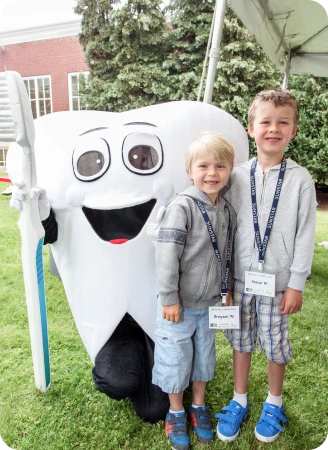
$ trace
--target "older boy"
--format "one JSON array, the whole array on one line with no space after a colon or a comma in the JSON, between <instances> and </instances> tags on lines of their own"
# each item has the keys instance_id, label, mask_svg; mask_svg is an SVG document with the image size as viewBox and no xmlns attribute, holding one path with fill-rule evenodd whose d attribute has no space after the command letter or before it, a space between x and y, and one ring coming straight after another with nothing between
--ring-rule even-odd
<instances>
[{"instance_id":1,"label":"older boy","mask_svg":"<svg viewBox=\"0 0 328 450\"><path fill-rule=\"evenodd\" d=\"M203 132L189 147L186 154L186 168L193 185L177 196L169 203L158 235L156 247L156 264L158 279L158 287L160 302L155 334L155 363L153 371L153 383L169 394L170 409L166 417L166 432L173 450L189 450L190 444L187 429L187 419L183 404L183 392L192 380L192 404L189 410L193 427L199 440L205 444L213 439L211 416L205 405L205 397L206 383L213 378L215 366L215 330L209 328L208 308L217 304L221 299L221 294L227 294L230 254L235 226L235 214L232 208L222 197L218 197L219 192L227 183L233 166L234 154L233 148L220 134L213 132Z\"/></svg>"},{"instance_id":2,"label":"older boy","mask_svg":"<svg viewBox=\"0 0 328 450\"><path fill-rule=\"evenodd\" d=\"M267 359L269 391L260 419L255 427L255 435L261 442L271 442L277 439L286 421L282 399L282 390L286 363L291 360L292 352L288 334L288 315L300 311L302 307L302 292L311 269L315 235L316 200L313 180L308 172L293 161L285 158L284 153L290 141L296 134L299 115L298 101L288 92L278 88L260 92L250 105L248 116L248 130L251 137L255 139L258 157L236 167L232 174L231 187L226 196L237 213L237 229L235 243L233 302L241 308L241 330L228 330L226 335L233 349L234 381L234 396L229 405L217 416L220 420L217 429L218 437L224 441L234 441L238 436L241 424L249 409L247 397L247 386L252 354L257 344L265 352Z\"/></svg>"}]
</instances>

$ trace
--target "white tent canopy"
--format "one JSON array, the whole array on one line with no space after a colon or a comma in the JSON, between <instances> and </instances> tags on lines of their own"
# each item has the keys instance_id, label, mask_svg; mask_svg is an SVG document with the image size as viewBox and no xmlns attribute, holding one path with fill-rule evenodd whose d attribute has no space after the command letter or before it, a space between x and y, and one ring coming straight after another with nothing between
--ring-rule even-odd
<instances>
[{"instance_id":1,"label":"white tent canopy","mask_svg":"<svg viewBox=\"0 0 328 450\"><path fill-rule=\"evenodd\" d=\"M290 55L290 67L286 67L288 73L301 75L311 73L316 76L328 77L328 14L322 5L312 0L231 0L231 7L247 28L251 34L255 35L257 40L265 52L275 64L284 71L288 62L288 55Z\"/></svg>"}]
</instances>

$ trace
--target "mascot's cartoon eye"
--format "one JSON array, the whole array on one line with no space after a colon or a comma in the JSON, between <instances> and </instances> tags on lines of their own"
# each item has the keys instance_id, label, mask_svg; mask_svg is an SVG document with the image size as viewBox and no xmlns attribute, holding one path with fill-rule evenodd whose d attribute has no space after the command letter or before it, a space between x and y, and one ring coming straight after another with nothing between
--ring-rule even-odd
<instances>
[{"instance_id":1,"label":"mascot's cartoon eye","mask_svg":"<svg viewBox=\"0 0 328 450\"><path fill-rule=\"evenodd\" d=\"M104 165L104 158L103 154L97 151L90 151L80 156L77 162L77 167L78 173L84 176L89 177L95 175L100 172Z\"/></svg>"},{"instance_id":2,"label":"mascot's cartoon eye","mask_svg":"<svg viewBox=\"0 0 328 450\"><path fill-rule=\"evenodd\" d=\"M163 154L161 142L158 137L152 134L144 133L136 133L138 132L130 134L124 139L122 153L124 165L132 172L142 175L149 175L158 171L161 167L163 163Z\"/></svg>"},{"instance_id":3,"label":"mascot's cartoon eye","mask_svg":"<svg viewBox=\"0 0 328 450\"><path fill-rule=\"evenodd\" d=\"M139 145L130 150L128 154L128 158L130 163L134 168L142 170L150 170L157 166L159 158L157 153L155 149L149 146L143 145Z\"/></svg>"},{"instance_id":4,"label":"mascot's cartoon eye","mask_svg":"<svg viewBox=\"0 0 328 450\"><path fill-rule=\"evenodd\" d=\"M76 147L75 147L73 155L73 168L75 176L82 181L93 181L101 177L107 170L110 164L110 152L108 144L104 139L87 136L81 136Z\"/></svg>"}]
</instances>

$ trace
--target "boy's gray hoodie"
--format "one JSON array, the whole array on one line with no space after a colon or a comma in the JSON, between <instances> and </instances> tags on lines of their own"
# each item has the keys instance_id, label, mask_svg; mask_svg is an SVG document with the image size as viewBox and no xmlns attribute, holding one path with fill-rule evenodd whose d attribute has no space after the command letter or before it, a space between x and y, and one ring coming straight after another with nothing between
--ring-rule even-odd
<instances>
[{"instance_id":1,"label":"boy's gray hoodie","mask_svg":"<svg viewBox=\"0 0 328 450\"><path fill-rule=\"evenodd\" d=\"M276 274L276 291L283 291L288 287L298 290L303 291L307 278L310 273L315 239L316 201L314 183L310 175L306 170L290 159L287 159L287 165L278 205L266 252L263 271ZM231 176L230 187L225 196L234 208L237 215L237 229L235 239L233 272L235 278L244 281L245 270L257 270L258 264L258 251L255 239L250 188L250 169L253 159L235 167ZM271 208L280 168L280 164L269 169L264 180L262 170L258 162L255 175L258 216L262 243Z\"/></svg>"},{"instance_id":2,"label":"boy's gray hoodie","mask_svg":"<svg viewBox=\"0 0 328 450\"><path fill-rule=\"evenodd\" d=\"M162 305L168 306L179 302L184 307L194 309L203 309L214 305L220 300L221 288L221 270L211 242L203 216L194 200L199 200L204 204L216 235L225 273L228 236L233 237L236 224L236 219L234 211L227 201L219 197L215 207L205 193L192 185L179 195L175 196L168 206L157 237L156 254L156 263L158 282L158 290ZM230 215L230 231L228 229ZM231 279L228 286L231 287Z\"/></svg>"}]
</instances>

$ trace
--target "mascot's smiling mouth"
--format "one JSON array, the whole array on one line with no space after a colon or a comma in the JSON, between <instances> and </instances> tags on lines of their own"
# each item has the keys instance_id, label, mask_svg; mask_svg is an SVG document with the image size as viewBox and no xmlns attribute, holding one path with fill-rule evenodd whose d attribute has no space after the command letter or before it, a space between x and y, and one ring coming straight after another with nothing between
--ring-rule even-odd
<instances>
[{"instance_id":1,"label":"mascot's smiling mouth","mask_svg":"<svg viewBox=\"0 0 328 450\"><path fill-rule=\"evenodd\" d=\"M102 240L115 244L122 244L136 237L142 229L151 213L157 201L151 198L148 202L130 207L118 209L106 210L93 209L83 206L82 209L88 221L95 232Z\"/></svg>"}]
</instances>

